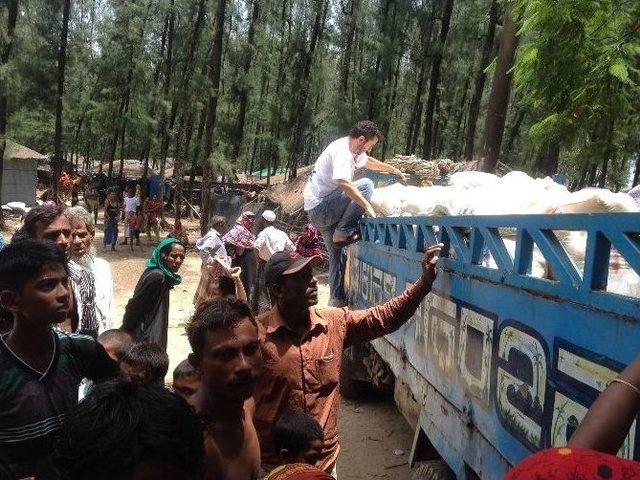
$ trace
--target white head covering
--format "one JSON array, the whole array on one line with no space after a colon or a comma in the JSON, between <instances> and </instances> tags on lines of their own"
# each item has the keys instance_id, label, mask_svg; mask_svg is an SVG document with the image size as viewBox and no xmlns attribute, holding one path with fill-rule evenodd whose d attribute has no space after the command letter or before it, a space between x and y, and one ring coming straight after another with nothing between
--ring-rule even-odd
<instances>
[{"instance_id":1,"label":"white head covering","mask_svg":"<svg viewBox=\"0 0 640 480\"><path fill-rule=\"evenodd\" d=\"M268 222L272 222L275 221L276 217L276 215L273 211L269 210L265 210L262 214L263 219Z\"/></svg>"}]
</instances>

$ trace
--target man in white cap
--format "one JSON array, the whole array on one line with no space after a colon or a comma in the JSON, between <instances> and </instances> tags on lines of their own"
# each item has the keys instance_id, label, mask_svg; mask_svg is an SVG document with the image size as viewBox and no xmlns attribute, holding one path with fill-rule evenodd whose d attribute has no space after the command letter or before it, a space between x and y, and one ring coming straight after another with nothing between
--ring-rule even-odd
<instances>
[{"instance_id":1,"label":"man in white cap","mask_svg":"<svg viewBox=\"0 0 640 480\"><path fill-rule=\"evenodd\" d=\"M295 246L288 235L283 231L275 227L276 214L270 210L266 210L261 214L265 227L258 235L254 242L254 246L258 262L258 272L251 305L256 314L263 308L260 307L271 308L271 303L268 297L268 292L264 285L264 266L269 260L274 253L282 251L295 251Z\"/></svg>"}]
</instances>

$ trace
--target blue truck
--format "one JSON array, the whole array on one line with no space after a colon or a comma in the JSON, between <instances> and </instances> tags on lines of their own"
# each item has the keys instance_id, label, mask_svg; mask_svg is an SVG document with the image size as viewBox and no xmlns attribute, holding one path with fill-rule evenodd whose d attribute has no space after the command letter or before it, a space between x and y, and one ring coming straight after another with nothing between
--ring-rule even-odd
<instances>
[{"instance_id":1,"label":"blue truck","mask_svg":"<svg viewBox=\"0 0 640 480\"><path fill-rule=\"evenodd\" d=\"M565 444L600 391L640 352L640 300L607 291L611 251L625 259L632 274L640 275L640 214L636 213L609 214L421 217L362 219L362 241L348 248L345 284L351 308L361 308L378 304L396 295L420 276L420 261L425 245L444 242L436 283L412 319L395 333L370 343L377 356L382 358L394 375L396 405L416 429L410 463L420 466L414 479L500 479L514 465L538 449ZM582 231L588 233L583 266L579 268L558 239L558 231ZM620 451L622 457L640 459L640 440L636 421ZM549 279L531 276L533 251L540 251L553 274ZM515 254L510 254L503 239L515 238ZM484 267L482 259L490 253L496 268ZM356 352L348 352L352 364L358 360Z\"/></svg>"}]
</instances>

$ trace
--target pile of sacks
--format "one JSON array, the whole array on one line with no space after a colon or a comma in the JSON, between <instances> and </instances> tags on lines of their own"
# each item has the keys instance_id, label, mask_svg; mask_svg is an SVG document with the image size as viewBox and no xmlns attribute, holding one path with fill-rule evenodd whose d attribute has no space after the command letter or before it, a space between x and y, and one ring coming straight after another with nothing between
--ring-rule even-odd
<instances>
[{"instance_id":1,"label":"pile of sacks","mask_svg":"<svg viewBox=\"0 0 640 480\"><path fill-rule=\"evenodd\" d=\"M397 183L375 190L371 202L377 213L383 216L489 215L584 213L639 212L639 207L633 197L625 193L614 193L605 189L589 188L570 193L567 188L555 182L550 177L534 179L524 172L512 171L501 177L492 174L474 171L452 173L448 186L412 187ZM607 291L640 298L640 279L614 249L611 259ZM556 231L556 235L575 264L579 271L583 271L587 236L586 232ZM555 275L548 266L540 251L535 249L531 275L538 278L554 279ZM504 238L504 244L513 259L515 253L515 240ZM486 252L484 264L491 268L497 268L494 259Z\"/></svg>"},{"instance_id":2,"label":"pile of sacks","mask_svg":"<svg viewBox=\"0 0 640 480\"><path fill-rule=\"evenodd\" d=\"M414 175L417 179L420 185L427 186L431 185L434 180L440 177L445 176L451 172L455 164L451 159L442 159L427 161L421 159L413 155L408 156L397 155L395 157L387 161L387 164L397 168L404 173Z\"/></svg>"}]
</instances>

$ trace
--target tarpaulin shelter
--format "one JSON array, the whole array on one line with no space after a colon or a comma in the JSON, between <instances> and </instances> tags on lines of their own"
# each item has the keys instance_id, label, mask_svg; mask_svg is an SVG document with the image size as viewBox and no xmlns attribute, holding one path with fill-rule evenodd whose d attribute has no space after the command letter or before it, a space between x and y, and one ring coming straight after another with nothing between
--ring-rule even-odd
<instances>
[{"instance_id":1,"label":"tarpaulin shelter","mask_svg":"<svg viewBox=\"0 0 640 480\"><path fill-rule=\"evenodd\" d=\"M4 153L3 164L2 193L0 203L5 204L9 202L23 202L28 205L35 204L36 196L37 169L38 161L46 161L48 157L24 146L7 139Z\"/></svg>"}]
</instances>

